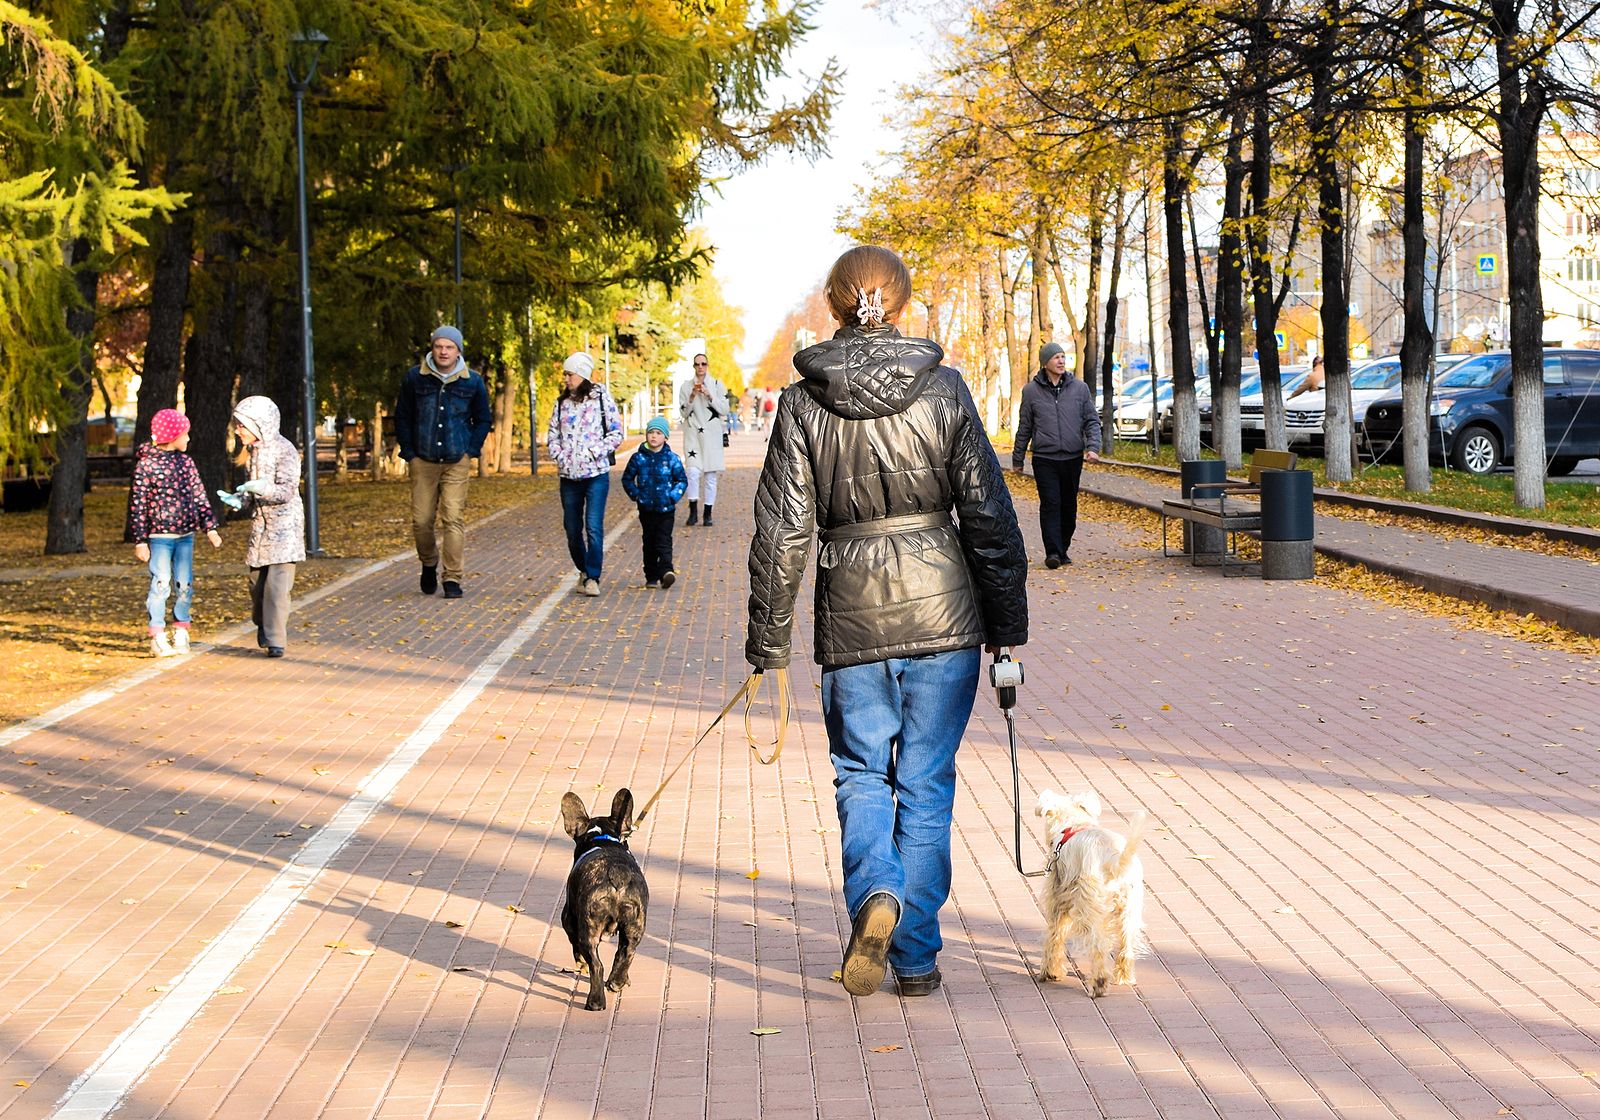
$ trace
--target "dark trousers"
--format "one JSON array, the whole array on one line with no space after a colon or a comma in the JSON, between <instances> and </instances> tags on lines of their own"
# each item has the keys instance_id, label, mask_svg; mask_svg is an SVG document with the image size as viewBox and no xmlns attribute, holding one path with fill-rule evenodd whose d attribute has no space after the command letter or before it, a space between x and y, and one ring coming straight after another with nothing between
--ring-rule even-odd
<instances>
[{"instance_id":1,"label":"dark trousers","mask_svg":"<svg viewBox=\"0 0 1600 1120\"><path fill-rule=\"evenodd\" d=\"M1033 461L1035 479L1040 499L1040 526L1046 555L1065 556L1070 549L1077 522L1078 497L1083 463L1082 457L1067 459L1044 459L1035 455Z\"/></svg>"},{"instance_id":2,"label":"dark trousers","mask_svg":"<svg viewBox=\"0 0 1600 1120\"><path fill-rule=\"evenodd\" d=\"M658 582L666 572L673 570L672 548L674 511L655 512L640 507L638 511L641 525L644 573L646 582Z\"/></svg>"}]
</instances>

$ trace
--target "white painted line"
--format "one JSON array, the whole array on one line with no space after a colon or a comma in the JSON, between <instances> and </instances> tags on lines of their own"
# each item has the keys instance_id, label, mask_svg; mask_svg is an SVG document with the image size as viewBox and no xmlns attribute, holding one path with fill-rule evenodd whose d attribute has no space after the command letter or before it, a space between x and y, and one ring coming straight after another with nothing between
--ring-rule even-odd
<instances>
[{"instance_id":1,"label":"white painted line","mask_svg":"<svg viewBox=\"0 0 1600 1120\"><path fill-rule=\"evenodd\" d=\"M72 1084L57 1104L56 1120L99 1120L113 1110L165 1056L186 1026L219 988L251 957L335 857L390 796L409 771L539 629L577 581L570 571L534 610L357 788L356 792L244 910L170 985ZM624 518L604 538L608 549L634 522Z\"/></svg>"},{"instance_id":2,"label":"white painted line","mask_svg":"<svg viewBox=\"0 0 1600 1120\"><path fill-rule=\"evenodd\" d=\"M104 685L85 692L51 710L0 730L0 748L9 746L38 731L46 729L164 673L192 661L194 657L229 644L254 630L253 623L243 622L214 633L209 643L197 644L189 657L171 657L158 660L149 666L113 679ZM295 597L293 606L298 609L308 606L398 562L414 557L414 550L408 549L367 565L302 596ZM477 529L510 512L510 507L486 516L470 528Z\"/></svg>"}]
</instances>

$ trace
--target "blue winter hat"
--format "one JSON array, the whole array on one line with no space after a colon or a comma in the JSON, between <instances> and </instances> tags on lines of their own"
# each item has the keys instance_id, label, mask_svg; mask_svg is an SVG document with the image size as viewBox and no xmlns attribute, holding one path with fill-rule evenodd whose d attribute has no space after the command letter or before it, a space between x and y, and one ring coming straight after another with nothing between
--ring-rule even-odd
<instances>
[{"instance_id":1,"label":"blue winter hat","mask_svg":"<svg viewBox=\"0 0 1600 1120\"><path fill-rule=\"evenodd\" d=\"M670 426L668 422L664 417L656 416L649 421L645 428L646 433L652 430L657 430L661 432L664 437L670 437Z\"/></svg>"},{"instance_id":2,"label":"blue winter hat","mask_svg":"<svg viewBox=\"0 0 1600 1120\"><path fill-rule=\"evenodd\" d=\"M458 350L464 349L464 341L461 332L452 325L441 325L434 330L430 338L430 342L441 338L446 339L454 343Z\"/></svg>"}]
</instances>

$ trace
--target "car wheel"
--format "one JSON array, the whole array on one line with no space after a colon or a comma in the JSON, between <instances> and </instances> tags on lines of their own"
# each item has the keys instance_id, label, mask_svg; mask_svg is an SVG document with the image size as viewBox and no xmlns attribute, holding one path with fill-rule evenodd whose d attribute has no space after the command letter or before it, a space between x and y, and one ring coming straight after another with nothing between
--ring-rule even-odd
<instances>
[{"instance_id":1,"label":"car wheel","mask_svg":"<svg viewBox=\"0 0 1600 1120\"><path fill-rule=\"evenodd\" d=\"M1574 457L1561 456L1553 458L1549 464L1547 471L1548 475L1555 477L1560 477L1569 475L1574 471L1581 460Z\"/></svg>"},{"instance_id":2,"label":"car wheel","mask_svg":"<svg viewBox=\"0 0 1600 1120\"><path fill-rule=\"evenodd\" d=\"M1473 426L1460 433L1455 441L1452 453L1452 460L1457 469L1477 475L1490 475L1501 465L1501 449L1499 440L1491 430L1480 426Z\"/></svg>"}]
</instances>

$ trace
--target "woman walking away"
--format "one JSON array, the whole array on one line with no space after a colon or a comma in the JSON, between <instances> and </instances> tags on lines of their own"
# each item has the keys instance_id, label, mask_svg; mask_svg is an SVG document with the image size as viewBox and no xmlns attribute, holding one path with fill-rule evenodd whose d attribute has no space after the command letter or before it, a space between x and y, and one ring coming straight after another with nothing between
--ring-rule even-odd
<instances>
[{"instance_id":1,"label":"woman walking away","mask_svg":"<svg viewBox=\"0 0 1600 1120\"><path fill-rule=\"evenodd\" d=\"M1009 493L964 381L930 340L902 337L892 325L911 297L911 280L898 255L881 247L855 247L839 258L829 274L825 293L841 330L793 359L802 379L782 392L756 500L746 658L757 671L785 667L790 659L793 610L813 529L821 529L815 597L815 656L822 669L822 707L836 779L836 802L841 826L845 900L853 922L841 978L853 996L872 994L892 964L901 996L925 996L940 987L938 911L949 895L955 755L975 701L981 646L994 652L1027 641L1026 554Z\"/></svg>"},{"instance_id":2,"label":"woman walking away","mask_svg":"<svg viewBox=\"0 0 1600 1120\"><path fill-rule=\"evenodd\" d=\"M238 401L233 414L236 436L247 451L248 479L234 493L247 504L253 520L246 554L252 598L252 618L257 628L257 642L273 659L284 656L296 563L305 560L304 513L299 493L300 455L293 443L279 432L280 414L277 405L267 396L251 396Z\"/></svg>"},{"instance_id":3,"label":"woman walking away","mask_svg":"<svg viewBox=\"0 0 1600 1120\"><path fill-rule=\"evenodd\" d=\"M548 453L558 469L564 524L571 558L579 574L577 589L588 596L599 596L603 562L605 506L609 489L609 471L624 434L619 410L605 388L589 380L595 366L590 354L575 351L563 363L565 387L555 405L547 433Z\"/></svg>"}]
</instances>

